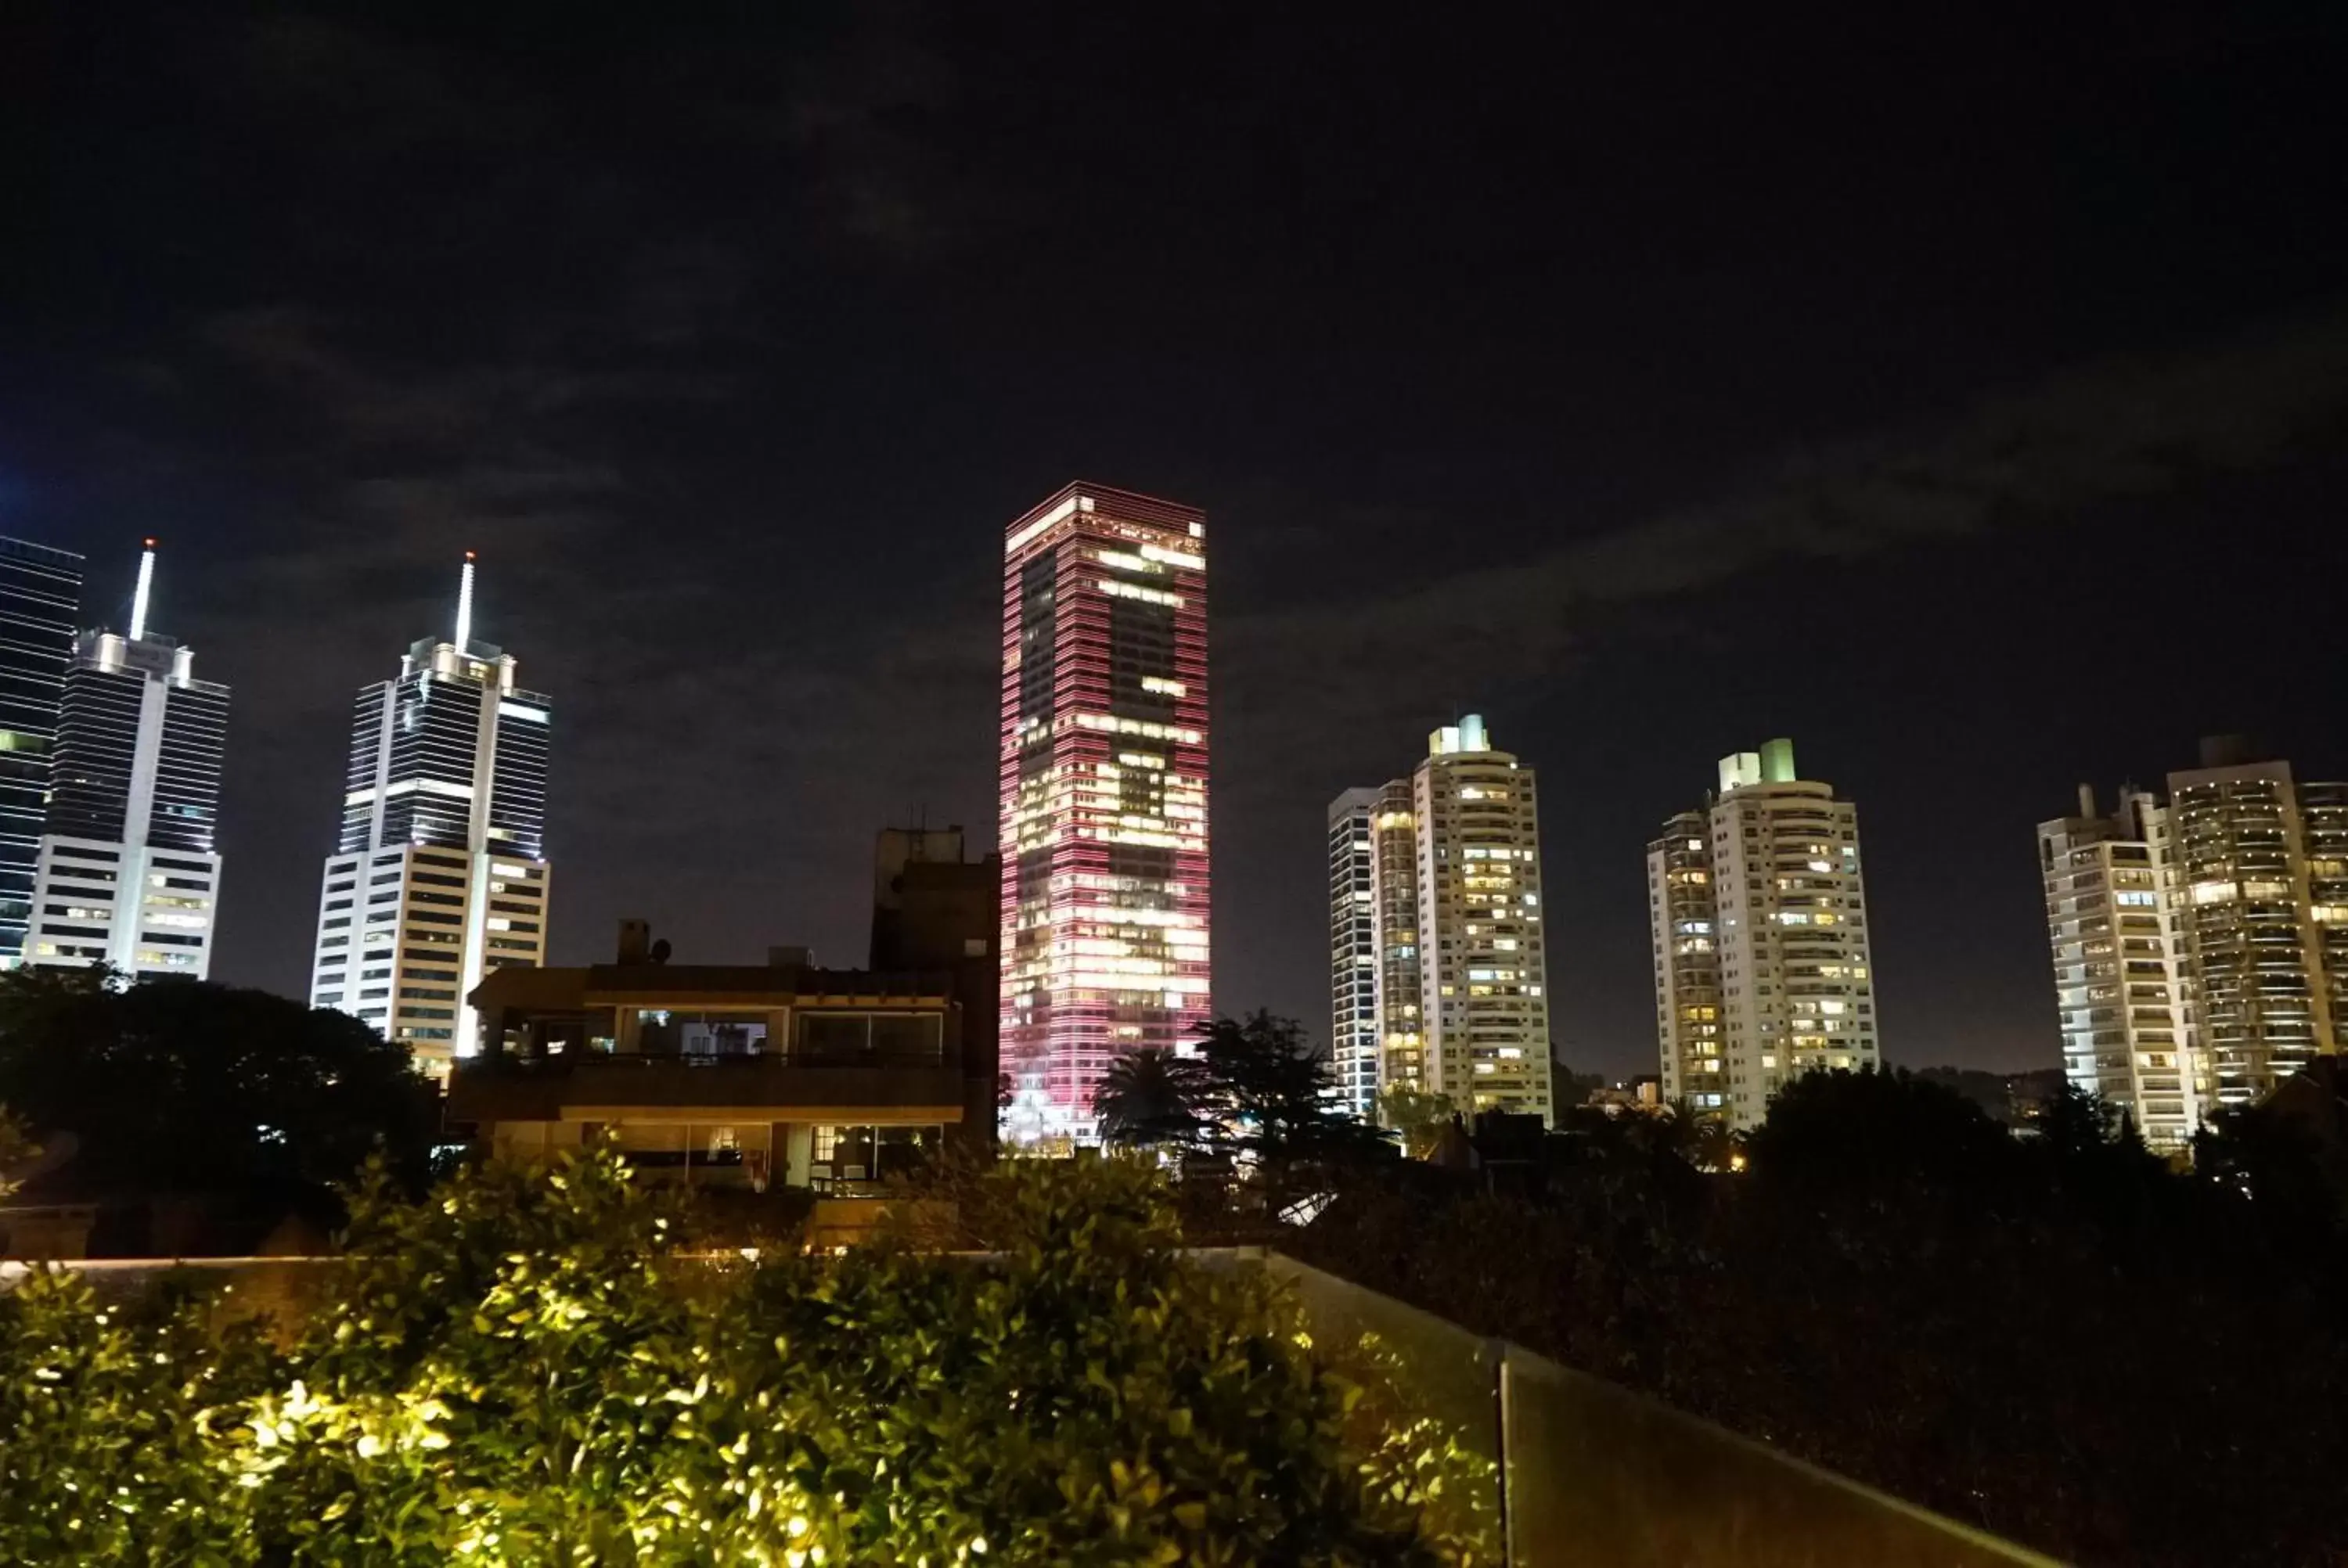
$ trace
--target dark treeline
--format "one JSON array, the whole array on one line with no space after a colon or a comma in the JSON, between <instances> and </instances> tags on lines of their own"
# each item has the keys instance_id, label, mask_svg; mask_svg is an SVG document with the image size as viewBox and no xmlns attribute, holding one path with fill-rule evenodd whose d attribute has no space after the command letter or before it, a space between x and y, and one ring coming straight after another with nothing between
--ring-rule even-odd
<instances>
[{"instance_id":1,"label":"dark treeline","mask_svg":"<svg viewBox=\"0 0 2348 1568\"><path fill-rule=\"evenodd\" d=\"M2036 1137L2015 1137L1957 1092L1906 1075L1835 1073L1799 1080L1744 1144L1741 1174L1699 1171L1687 1128L1666 1118L1580 1116L1528 1166L1461 1173L1389 1163L1339 1178L1339 1200L1283 1246L1321 1266L1480 1331L1505 1337L1982 1528L2065 1557L2092 1563L2333 1563L2348 1544L2348 1337L2341 1332L2348 1122L2333 1077L2306 1078L2205 1138L2190 1175L2147 1153L2127 1125L2086 1097L2065 1093L2046 1107Z\"/></svg>"},{"instance_id":2,"label":"dark treeline","mask_svg":"<svg viewBox=\"0 0 2348 1568\"><path fill-rule=\"evenodd\" d=\"M13 1165L26 1180L15 1201L26 1204L98 1204L103 1214L88 1241L95 1255L293 1250L317 1245L340 1221L343 1202L335 1190L378 1152L411 1189L422 1184L439 1121L434 1091L410 1070L408 1052L355 1019L260 991L174 978L124 987L104 968L24 969L0 974L0 1113L42 1153L36 1162ZM178 1228L155 1219L161 1209L184 1210Z\"/></svg>"}]
</instances>

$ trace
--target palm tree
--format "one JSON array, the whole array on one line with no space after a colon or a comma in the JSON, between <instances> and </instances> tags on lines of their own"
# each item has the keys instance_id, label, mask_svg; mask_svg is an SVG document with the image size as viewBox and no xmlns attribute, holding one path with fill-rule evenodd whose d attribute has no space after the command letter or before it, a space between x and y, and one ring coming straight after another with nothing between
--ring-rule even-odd
<instances>
[{"instance_id":1,"label":"palm tree","mask_svg":"<svg viewBox=\"0 0 2348 1568\"><path fill-rule=\"evenodd\" d=\"M1210 1087L1200 1063L1162 1048L1143 1048L1121 1056L1105 1073L1095 1090L1094 1107L1105 1143L1129 1147L1188 1146L1199 1141L1204 1130L1204 1104Z\"/></svg>"}]
</instances>

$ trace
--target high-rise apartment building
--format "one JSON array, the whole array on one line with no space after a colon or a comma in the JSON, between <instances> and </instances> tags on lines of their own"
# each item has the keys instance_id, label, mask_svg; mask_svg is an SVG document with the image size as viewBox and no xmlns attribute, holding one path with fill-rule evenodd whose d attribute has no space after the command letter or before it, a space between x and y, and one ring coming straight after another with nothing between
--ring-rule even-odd
<instances>
[{"instance_id":1,"label":"high-rise apartment building","mask_svg":"<svg viewBox=\"0 0 2348 1568\"><path fill-rule=\"evenodd\" d=\"M1875 1066L1880 1059L1856 811L1826 784L1799 778L1789 740L1721 759L1717 791L1700 807L1668 819L1647 856L1663 1094L1742 1128L1758 1124L1775 1091L1804 1071Z\"/></svg>"},{"instance_id":2,"label":"high-rise apartment building","mask_svg":"<svg viewBox=\"0 0 2348 1568\"><path fill-rule=\"evenodd\" d=\"M1378 987L1379 943L1375 905L1376 821L1383 792L1375 787L1345 791L1330 805L1328 837L1332 933L1330 1050L1337 1091L1349 1112L1365 1119L1374 1114L1381 1088Z\"/></svg>"},{"instance_id":3,"label":"high-rise apartment building","mask_svg":"<svg viewBox=\"0 0 2348 1568\"><path fill-rule=\"evenodd\" d=\"M2185 980L2194 1014L2209 1101L2219 1106L2254 1102L2314 1058L2341 1049L2348 1000L2348 784L2298 783L2288 762L2258 758L2238 737L2204 741L2199 769L2172 773L2168 779Z\"/></svg>"},{"instance_id":4,"label":"high-rise apartment building","mask_svg":"<svg viewBox=\"0 0 2348 1568\"><path fill-rule=\"evenodd\" d=\"M84 563L80 555L16 539L0 538L0 968L22 963L33 914L40 842L46 826L46 809L67 671L73 656Z\"/></svg>"},{"instance_id":5,"label":"high-rise apartment building","mask_svg":"<svg viewBox=\"0 0 2348 1568\"><path fill-rule=\"evenodd\" d=\"M2127 1110L2148 1145L2167 1150L2184 1147L2202 1116L2200 1073L2183 961L2183 920L2169 814L2150 793L2123 788L2112 815L2099 814L2092 787L2082 785L2078 815L2039 824L2038 842L2066 1074L2074 1084Z\"/></svg>"},{"instance_id":6,"label":"high-rise apartment building","mask_svg":"<svg viewBox=\"0 0 2348 1568\"><path fill-rule=\"evenodd\" d=\"M1411 784L1420 876L1416 892L1421 981L1423 1061L1426 1087L1466 1109L1554 1116L1535 774L1491 743L1479 714L1434 731Z\"/></svg>"},{"instance_id":7,"label":"high-rise apartment building","mask_svg":"<svg viewBox=\"0 0 2348 1568\"><path fill-rule=\"evenodd\" d=\"M419 1071L441 1077L453 1056L471 1053L478 1033L468 996L491 968L544 965L549 879L543 836L551 709L547 697L517 687L515 657L471 636L474 563L469 551L461 575L455 637L420 640L403 656L398 675L358 692L339 842L324 866L312 989L313 1004L351 1012L413 1050Z\"/></svg>"},{"instance_id":8,"label":"high-rise apartment building","mask_svg":"<svg viewBox=\"0 0 2348 1568\"><path fill-rule=\"evenodd\" d=\"M215 839L230 694L227 686L193 678L193 651L147 625L157 556L150 539L140 560L127 631L95 630L79 632L64 682L46 821L37 856L30 960L45 967L83 967L102 962L128 974L207 977L216 920L221 864Z\"/></svg>"},{"instance_id":9,"label":"high-rise apartment building","mask_svg":"<svg viewBox=\"0 0 2348 1568\"><path fill-rule=\"evenodd\" d=\"M1422 1092L1429 1090L1423 1014L1424 977L1419 927L1421 858L1413 779L1396 779L1382 787L1376 814L1372 886L1376 940L1376 1030L1378 1047L1378 1093L1395 1088Z\"/></svg>"},{"instance_id":10,"label":"high-rise apartment building","mask_svg":"<svg viewBox=\"0 0 2348 1568\"><path fill-rule=\"evenodd\" d=\"M1385 1091L1396 1087L1447 1095L1458 1108L1554 1117L1535 773L1493 745L1479 714L1432 733L1427 754L1410 778L1343 794L1331 805L1333 1044L1348 1103L1373 1108Z\"/></svg>"},{"instance_id":11,"label":"high-rise apartment building","mask_svg":"<svg viewBox=\"0 0 2348 1568\"><path fill-rule=\"evenodd\" d=\"M1203 514L1188 507L1082 482L1069 485L1010 524L1005 538L999 778L1003 859L1001 1043L1013 1098L1002 1119L1005 1137L1025 1144L1090 1142L1096 1133L1092 1090L1117 1055L1147 1046L1187 1050L1195 1029L1210 1018L1206 590Z\"/></svg>"}]
</instances>

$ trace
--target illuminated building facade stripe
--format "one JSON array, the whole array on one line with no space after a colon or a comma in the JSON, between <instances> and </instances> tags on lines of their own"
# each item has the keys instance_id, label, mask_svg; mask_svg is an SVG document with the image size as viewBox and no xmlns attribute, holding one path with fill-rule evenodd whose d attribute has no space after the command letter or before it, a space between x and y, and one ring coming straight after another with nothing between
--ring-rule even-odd
<instances>
[{"instance_id":1,"label":"illuminated building facade stripe","mask_svg":"<svg viewBox=\"0 0 2348 1568\"><path fill-rule=\"evenodd\" d=\"M1094 1140L1093 1088L1117 1055L1147 1046L1188 1050L1194 1028L1210 1018L1205 525L1200 510L1127 492L1077 482L1013 521L1006 531L999 778L1003 854L1001 1050L1014 1094L1002 1123L1005 1138L1029 1145Z\"/></svg>"}]
</instances>

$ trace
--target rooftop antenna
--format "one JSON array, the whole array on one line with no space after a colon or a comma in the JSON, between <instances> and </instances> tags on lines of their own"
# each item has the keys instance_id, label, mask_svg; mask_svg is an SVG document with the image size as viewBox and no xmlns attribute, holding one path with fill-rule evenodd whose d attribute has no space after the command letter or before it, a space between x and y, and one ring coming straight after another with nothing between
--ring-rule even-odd
<instances>
[{"instance_id":1,"label":"rooftop antenna","mask_svg":"<svg viewBox=\"0 0 2348 1568\"><path fill-rule=\"evenodd\" d=\"M138 571L129 632L129 641L137 641L144 638L150 598L157 540L152 537L143 539L144 550Z\"/></svg>"},{"instance_id":2,"label":"rooftop antenna","mask_svg":"<svg viewBox=\"0 0 2348 1568\"><path fill-rule=\"evenodd\" d=\"M471 631L473 590L476 557L474 550L467 549L464 554L464 562L461 570L455 637L456 647L461 656L469 648Z\"/></svg>"}]
</instances>

